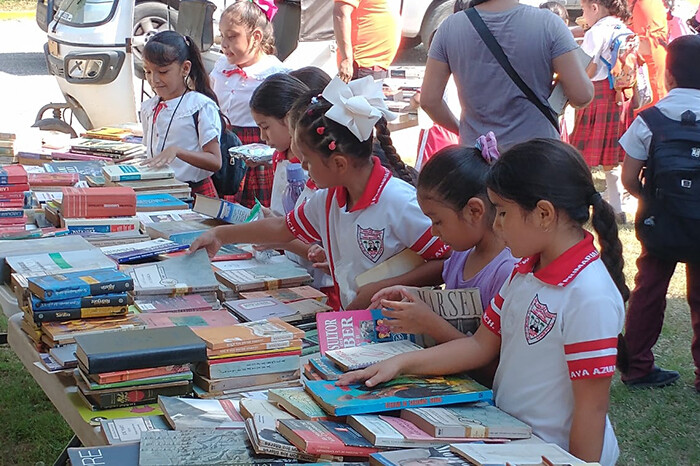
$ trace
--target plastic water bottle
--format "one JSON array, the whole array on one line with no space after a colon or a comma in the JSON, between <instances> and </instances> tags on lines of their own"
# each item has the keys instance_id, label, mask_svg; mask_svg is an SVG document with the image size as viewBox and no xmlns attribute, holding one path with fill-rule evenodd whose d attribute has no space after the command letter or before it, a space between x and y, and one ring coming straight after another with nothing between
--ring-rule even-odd
<instances>
[{"instance_id":1,"label":"plastic water bottle","mask_svg":"<svg viewBox=\"0 0 700 466\"><path fill-rule=\"evenodd\" d=\"M285 213L289 213L293 210L298 199L304 189L306 180L306 176L300 163L289 163L286 168L287 181L288 183L283 193L282 202Z\"/></svg>"}]
</instances>

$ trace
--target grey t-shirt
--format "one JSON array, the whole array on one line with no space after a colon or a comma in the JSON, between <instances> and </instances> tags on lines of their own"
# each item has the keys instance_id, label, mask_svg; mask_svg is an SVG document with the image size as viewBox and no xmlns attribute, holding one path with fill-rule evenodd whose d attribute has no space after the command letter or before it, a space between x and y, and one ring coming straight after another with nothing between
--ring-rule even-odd
<instances>
[{"instance_id":1,"label":"grey t-shirt","mask_svg":"<svg viewBox=\"0 0 700 466\"><path fill-rule=\"evenodd\" d=\"M462 110L460 121L460 142L472 145L477 137L492 130L496 135L500 146L504 148L538 137L559 138L558 133L550 122L517 87L498 63L481 39L464 12L459 12L448 17L437 30L429 52L429 57L447 64L455 78ZM553 72L553 59L578 47L571 33L561 19L549 11L523 5L519 5L506 11L494 13L479 11L482 18L504 51L515 71L544 103L550 94Z\"/></svg>"}]
</instances>

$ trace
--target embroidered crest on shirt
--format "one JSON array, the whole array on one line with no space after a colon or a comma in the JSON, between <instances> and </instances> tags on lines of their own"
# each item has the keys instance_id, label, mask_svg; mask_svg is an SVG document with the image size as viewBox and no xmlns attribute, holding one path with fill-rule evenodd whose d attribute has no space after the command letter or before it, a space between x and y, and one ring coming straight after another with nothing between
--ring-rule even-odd
<instances>
[{"instance_id":1,"label":"embroidered crest on shirt","mask_svg":"<svg viewBox=\"0 0 700 466\"><path fill-rule=\"evenodd\" d=\"M382 255L384 251L384 235L385 229L377 230L369 228L365 229L357 225L357 239L359 248L367 258L376 263L377 261Z\"/></svg>"},{"instance_id":2,"label":"embroidered crest on shirt","mask_svg":"<svg viewBox=\"0 0 700 466\"><path fill-rule=\"evenodd\" d=\"M691 157L698 158L700 158L700 147L693 147L691 151Z\"/></svg>"},{"instance_id":3,"label":"embroidered crest on shirt","mask_svg":"<svg viewBox=\"0 0 700 466\"><path fill-rule=\"evenodd\" d=\"M526 314L525 323L525 333L526 339L529 345L535 344L543 339L552 329L556 320L557 314L550 312L546 304L542 304L539 299L537 294L529 306Z\"/></svg>"}]
</instances>

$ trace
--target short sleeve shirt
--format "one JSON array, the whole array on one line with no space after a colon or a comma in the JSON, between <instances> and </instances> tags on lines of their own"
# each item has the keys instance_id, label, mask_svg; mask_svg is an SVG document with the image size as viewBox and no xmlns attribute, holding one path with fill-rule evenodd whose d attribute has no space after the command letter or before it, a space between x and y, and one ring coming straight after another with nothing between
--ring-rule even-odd
<instances>
[{"instance_id":1,"label":"short sleeve shirt","mask_svg":"<svg viewBox=\"0 0 700 466\"><path fill-rule=\"evenodd\" d=\"M595 75L591 78L593 82L607 79L609 74L608 67L603 60L611 64L612 56L612 52L609 48L614 37L621 34L631 34L632 32L619 18L612 16L606 16L598 21L585 33L583 41L581 45L582 50L592 57L592 62L597 66Z\"/></svg>"},{"instance_id":2,"label":"short sleeve shirt","mask_svg":"<svg viewBox=\"0 0 700 466\"><path fill-rule=\"evenodd\" d=\"M479 136L490 131L494 132L503 148L538 137L559 138L559 134L543 114L528 100L507 75L480 38L465 13L459 12L448 17L437 30L429 52L430 58L447 64L455 78L462 110L460 121L460 142L471 146ZM553 59L578 47L571 33L561 19L547 11L525 5L519 5L511 9L501 12L479 12L485 23L503 49L514 69L541 100L545 102L550 93L554 70Z\"/></svg>"}]
</instances>

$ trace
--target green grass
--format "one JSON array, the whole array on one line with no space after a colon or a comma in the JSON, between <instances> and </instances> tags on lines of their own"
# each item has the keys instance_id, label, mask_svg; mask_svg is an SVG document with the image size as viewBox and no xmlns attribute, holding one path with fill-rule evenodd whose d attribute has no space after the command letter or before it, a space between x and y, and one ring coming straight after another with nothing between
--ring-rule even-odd
<instances>
[{"instance_id":1,"label":"green grass","mask_svg":"<svg viewBox=\"0 0 700 466\"><path fill-rule=\"evenodd\" d=\"M692 336L688 306L685 300L685 271L683 266L679 266L672 280L663 332L654 350L659 366L680 371L682 376L680 381L673 386L655 390L628 390L616 375L612 385L610 415L616 431L621 450L619 465L667 465L671 466L700 465L700 395L693 390L693 364L689 349ZM41 462L51 464L72 436L69 428L9 348L0 346L0 420L0 465L32 465ZM627 285L632 286L639 246L631 226L622 228L621 236L625 249ZM0 316L0 328L6 329L6 319Z\"/></svg>"}]
</instances>

